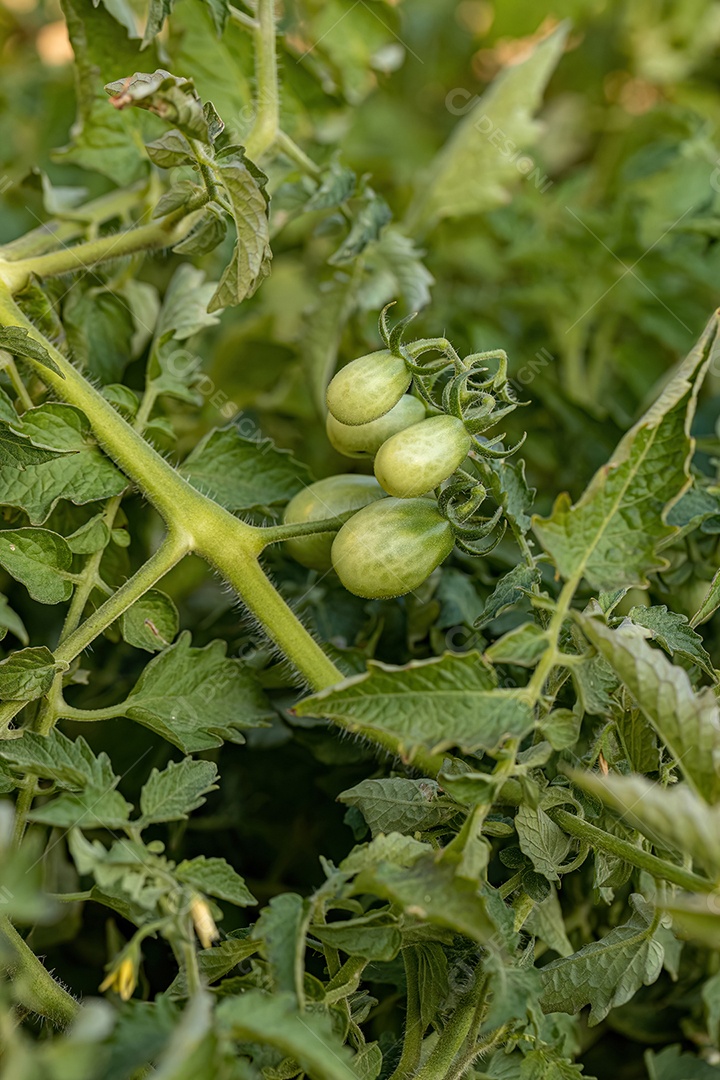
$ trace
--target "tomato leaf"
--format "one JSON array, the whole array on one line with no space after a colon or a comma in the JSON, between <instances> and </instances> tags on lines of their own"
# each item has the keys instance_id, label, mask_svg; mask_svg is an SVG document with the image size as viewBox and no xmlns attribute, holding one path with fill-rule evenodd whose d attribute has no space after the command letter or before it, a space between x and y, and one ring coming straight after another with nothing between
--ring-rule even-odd
<instances>
[{"instance_id":1,"label":"tomato leaf","mask_svg":"<svg viewBox=\"0 0 720 1080\"><path fill-rule=\"evenodd\" d=\"M533 716L518 690L497 688L497 675L479 653L454 654L397 667L371 661L366 674L352 677L334 687L305 699L293 708L298 716L328 716L346 723L349 730L361 735L374 729L390 733L398 738L405 753L411 758L413 751L421 747L436 752L454 747L470 752L496 750L505 737L525 735L533 726Z\"/></svg>"},{"instance_id":2,"label":"tomato leaf","mask_svg":"<svg viewBox=\"0 0 720 1080\"><path fill-rule=\"evenodd\" d=\"M239 660L227 658L225 642L215 641L203 649L191 647L191 635L185 630L176 642L149 662L126 701L115 707L113 715L129 717L156 732L187 753L218 746L226 739L235 742L243 742L242 730L263 725L271 712L252 675Z\"/></svg>"},{"instance_id":3,"label":"tomato leaf","mask_svg":"<svg viewBox=\"0 0 720 1080\"><path fill-rule=\"evenodd\" d=\"M678 368L659 398L618 444L610 462L599 470L575 506L566 495L558 496L550 518L535 518L533 528L545 550L550 554L560 574L567 579L582 574L595 589L608 590L623 586L646 586L648 571L665 568L668 561L657 553L658 545L672 536L676 528L665 524L665 515L689 485L689 463L694 444L690 432L697 396L716 347L716 326L712 320L694 349Z\"/></svg>"}]
</instances>

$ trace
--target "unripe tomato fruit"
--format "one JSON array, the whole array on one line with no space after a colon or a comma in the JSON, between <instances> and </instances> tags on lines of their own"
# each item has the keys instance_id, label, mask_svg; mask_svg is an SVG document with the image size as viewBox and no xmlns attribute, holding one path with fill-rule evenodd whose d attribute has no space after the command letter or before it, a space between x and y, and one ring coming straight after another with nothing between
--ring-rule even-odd
<instances>
[{"instance_id":1,"label":"unripe tomato fruit","mask_svg":"<svg viewBox=\"0 0 720 1080\"><path fill-rule=\"evenodd\" d=\"M411 381L411 376L402 358L385 349L355 359L339 371L330 382L326 396L327 406L333 416L342 423L348 425L368 424L389 412L407 390Z\"/></svg>"},{"instance_id":2,"label":"unripe tomato fruit","mask_svg":"<svg viewBox=\"0 0 720 1080\"><path fill-rule=\"evenodd\" d=\"M390 495L401 498L411 498L426 494L452 475L466 457L471 446L471 438L460 419L447 415L428 418L403 430L384 443L378 452L375 461L375 475L382 486Z\"/></svg>"},{"instance_id":3,"label":"unripe tomato fruit","mask_svg":"<svg viewBox=\"0 0 720 1080\"><path fill-rule=\"evenodd\" d=\"M450 525L442 516L434 500L428 499L410 500L387 498L366 506L342 526L332 545L332 564L345 588L356 595L370 599L389 598L409 593L423 583L432 572L452 551L454 539Z\"/></svg>"},{"instance_id":4,"label":"unripe tomato fruit","mask_svg":"<svg viewBox=\"0 0 720 1080\"><path fill-rule=\"evenodd\" d=\"M295 524L331 518L350 510L362 508L375 500L383 498L386 494L372 476L348 474L339 474L313 483L294 496L286 506L283 519L285 524ZM288 540L285 544L286 552L304 567L323 571L331 568L331 550L335 532L327 532Z\"/></svg>"},{"instance_id":5,"label":"unripe tomato fruit","mask_svg":"<svg viewBox=\"0 0 720 1080\"><path fill-rule=\"evenodd\" d=\"M397 433L425 418L425 405L418 398L405 394L389 412L370 423L357 425L349 425L341 423L329 412L327 417L326 428L329 441L336 450L346 456L354 458L364 458L373 457L386 440Z\"/></svg>"}]
</instances>

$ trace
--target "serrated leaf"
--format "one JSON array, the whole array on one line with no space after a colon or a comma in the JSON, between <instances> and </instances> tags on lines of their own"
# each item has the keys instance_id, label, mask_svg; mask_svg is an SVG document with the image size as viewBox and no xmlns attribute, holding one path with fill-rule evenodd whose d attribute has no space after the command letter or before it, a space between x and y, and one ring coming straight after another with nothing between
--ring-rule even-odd
<instances>
[{"instance_id":1,"label":"serrated leaf","mask_svg":"<svg viewBox=\"0 0 720 1080\"><path fill-rule=\"evenodd\" d=\"M145 827L150 824L184 819L205 802L204 795L216 789L217 767L211 762L186 758L180 762L170 762L164 770L153 769L140 794L141 826Z\"/></svg>"},{"instance_id":2,"label":"serrated leaf","mask_svg":"<svg viewBox=\"0 0 720 1080\"><path fill-rule=\"evenodd\" d=\"M525 924L528 931L538 937L551 949L558 953L562 957L570 956L574 950L567 936L562 911L556 890L553 886L547 899L535 905Z\"/></svg>"},{"instance_id":3,"label":"serrated leaf","mask_svg":"<svg viewBox=\"0 0 720 1080\"><path fill-rule=\"evenodd\" d=\"M398 832L409 834L434 828L447 822L458 813L458 807L453 803L442 798L438 784L430 779L415 780L403 777L392 777L380 779L366 779L337 796L339 801L359 809L374 837L381 833Z\"/></svg>"},{"instance_id":4,"label":"serrated leaf","mask_svg":"<svg viewBox=\"0 0 720 1080\"><path fill-rule=\"evenodd\" d=\"M317 187L306 203L304 209L308 212L335 208L343 203L353 195L356 185L356 175L353 170L334 160L329 163L321 176Z\"/></svg>"},{"instance_id":5,"label":"serrated leaf","mask_svg":"<svg viewBox=\"0 0 720 1080\"><path fill-rule=\"evenodd\" d=\"M554 750L558 751L570 748L576 744L580 735L581 717L577 714L568 709L561 708L552 711L540 721L540 730Z\"/></svg>"},{"instance_id":6,"label":"serrated leaf","mask_svg":"<svg viewBox=\"0 0 720 1080\"><path fill-rule=\"evenodd\" d=\"M258 431L258 438L243 438L235 427L211 430L198 444L182 465L181 471L191 484L234 513L286 503L295 493L313 481L309 470L288 452L276 449L270 439L263 438Z\"/></svg>"},{"instance_id":7,"label":"serrated leaf","mask_svg":"<svg viewBox=\"0 0 720 1080\"><path fill-rule=\"evenodd\" d=\"M100 513L92 518L70 535L64 538L69 549L73 554L93 554L105 548L110 541L111 534Z\"/></svg>"},{"instance_id":8,"label":"serrated leaf","mask_svg":"<svg viewBox=\"0 0 720 1080\"><path fill-rule=\"evenodd\" d=\"M525 463L523 459L513 460L493 459L490 463L492 470L498 476L500 483L500 492L498 500L509 520L515 522L523 534L528 532L532 524L532 511L536 490L528 486L525 474Z\"/></svg>"},{"instance_id":9,"label":"serrated leaf","mask_svg":"<svg viewBox=\"0 0 720 1080\"><path fill-rule=\"evenodd\" d=\"M140 598L120 617L119 624L123 639L135 647L151 652L158 652L170 645L177 635L179 624L179 615L176 607L171 598L159 590L151 589Z\"/></svg>"},{"instance_id":10,"label":"serrated leaf","mask_svg":"<svg viewBox=\"0 0 720 1080\"><path fill-rule=\"evenodd\" d=\"M368 245L363 256L363 279L358 294L359 306L364 310L379 310L392 300L402 299L409 311L419 311L429 303L431 298L430 290L434 282L433 276L427 269L422 261L424 252L415 245L413 241L398 229L390 226L384 228L379 238Z\"/></svg>"},{"instance_id":11,"label":"serrated leaf","mask_svg":"<svg viewBox=\"0 0 720 1080\"><path fill-rule=\"evenodd\" d=\"M528 622L511 630L493 643L485 652L485 656L494 664L511 664L530 667L534 666L547 648L548 642L545 633L534 623Z\"/></svg>"},{"instance_id":12,"label":"serrated leaf","mask_svg":"<svg viewBox=\"0 0 720 1080\"><path fill-rule=\"evenodd\" d=\"M521 850L531 861L536 872L544 876L550 881L559 881L560 877L559 871L570 850L571 840L545 812L541 807L534 808L529 805L522 805L516 814L515 823Z\"/></svg>"},{"instance_id":13,"label":"serrated leaf","mask_svg":"<svg viewBox=\"0 0 720 1080\"><path fill-rule=\"evenodd\" d=\"M152 73L136 72L132 75L106 84L104 89L111 97L110 104L120 112L131 105L152 112L168 124L176 127L189 138L197 139L207 144L211 142L207 121L200 98L191 79L176 76L163 69L158 69ZM159 10L156 0L155 12Z\"/></svg>"},{"instance_id":14,"label":"serrated leaf","mask_svg":"<svg viewBox=\"0 0 720 1080\"><path fill-rule=\"evenodd\" d=\"M17 650L0 662L0 700L9 701L30 701L41 697L50 690L56 674L67 669L68 665L63 662L56 662L54 656L45 646Z\"/></svg>"},{"instance_id":15,"label":"serrated leaf","mask_svg":"<svg viewBox=\"0 0 720 1080\"><path fill-rule=\"evenodd\" d=\"M714 679L715 675L711 660L703 645L701 637L692 629L686 616L669 611L666 605L650 606L636 606L630 609L628 616L634 623L650 631L653 639L667 652L672 656L676 654L687 659L698 666Z\"/></svg>"},{"instance_id":16,"label":"serrated leaf","mask_svg":"<svg viewBox=\"0 0 720 1080\"><path fill-rule=\"evenodd\" d=\"M29 465L41 464L51 460L57 456L55 451L34 446L26 436L17 432L4 423L0 423L0 465L22 471ZM16 422L20 424L19 417Z\"/></svg>"},{"instance_id":17,"label":"serrated leaf","mask_svg":"<svg viewBox=\"0 0 720 1080\"><path fill-rule=\"evenodd\" d=\"M72 553L65 539L57 533L38 528L0 531L0 565L14 578L24 584L32 598L44 604L55 604L66 600L72 595L73 584L63 576L71 570Z\"/></svg>"},{"instance_id":18,"label":"serrated leaf","mask_svg":"<svg viewBox=\"0 0 720 1080\"><path fill-rule=\"evenodd\" d=\"M107 755L103 752L96 756L82 737L71 740L56 728L47 736L24 730L20 738L0 742L0 757L12 767L22 773L31 772L40 777L53 781L61 787L70 790L81 790L87 787L103 790L114 788L118 781Z\"/></svg>"},{"instance_id":19,"label":"serrated leaf","mask_svg":"<svg viewBox=\"0 0 720 1080\"><path fill-rule=\"evenodd\" d=\"M142 46L145 47L154 39L161 30L166 19L171 13L173 8L174 0L150 0L147 19L142 41Z\"/></svg>"},{"instance_id":20,"label":"serrated leaf","mask_svg":"<svg viewBox=\"0 0 720 1080\"><path fill-rule=\"evenodd\" d=\"M65 376L42 344L30 336L27 329L15 326L2 326L0 330L0 347L7 350L15 356L33 360L48 368L64 380Z\"/></svg>"},{"instance_id":21,"label":"serrated leaf","mask_svg":"<svg viewBox=\"0 0 720 1080\"><path fill-rule=\"evenodd\" d=\"M195 887L200 891L206 894L239 906L248 906L255 905L257 901L247 887L243 878L223 858L199 856L179 863L175 869L175 876L180 880Z\"/></svg>"},{"instance_id":22,"label":"serrated leaf","mask_svg":"<svg viewBox=\"0 0 720 1080\"><path fill-rule=\"evenodd\" d=\"M23 417L23 431L34 444L65 453L46 462L28 466L21 472L9 469L0 469L0 505L14 506L24 510L34 525L42 524L60 499L66 499L79 505L120 494L127 485L127 480L95 444L86 416L72 406L52 403L28 411Z\"/></svg>"},{"instance_id":23,"label":"serrated leaf","mask_svg":"<svg viewBox=\"0 0 720 1080\"><path fill-rule=\"evenodd\" d=\"M601 716L611 716L614 706L614 695L618 689L618 678L613 669L603 656L598 655L581 659L573 663L570 669L579 703L584 713Z\"/></svg>"},{"instance_id":24,"label":"serrated leaf","mask_svg":"<svg viewBox=\"0 0 720 1080\"><path fill-rule=\"evenodd\" d=\"M294 893L284 893L273 898L262 911L252 931L252 938L262 942L262 950L268 964L275 992L291 993L298 1002L304 1002L304 992L303 988L305 945L310 909L306 900Z\"/></svg>"},{"instance_id":25,"label":"serrated leaf","mask_svg":"<svg viewBox=\"0 0 720 1080\"><path fill-rule=\"evenodd\" d=\"M572 955L555 961L540 969L542 992L539 1002L545 1012L561 1012L576 1013L590 1004L589 1026L594 1026L603 1020L613 1008L626 1003L642 985L650 985L659 977L663 961L663 948L653 929L652 911L640 896L634 895L629 899L635 911L630 920Z\"/></svg>"},{"instance_id":26,"label":"serrated leaf","mask_svg":"<svg viewBox=\"0 0 720 1080\"><path fill-rule=\"evenodd\" d=\"M351 1067L352 1055L349 1049L343 1045L334 1033L328 1018L318 1013L298 1012L294 994L267 995L258 990L250 990L239 996L224 999L218 1006L216 1013L218 1029L237 1040L273 1047L284 1055L295 1059L314 1080L357 1080Z\"/></svg>"},{"instance_id":27,"label":"serrated leaf","mask_svg":"<svg viewBox=\"0 0 720 1080\"><path fill-rule=\"evenodd\" d=\"M208 306L208 311L212 312L236 305L255 292L269 272L272 255L269 236L268 201L264 189L267 178L260 170L245 158L241 148L234 148L234 153L226 157L217 159L213 166L214 175L225 191L231 206L237 237L231 261L224 271L217 289Z\"/></svg>"},{"instance_id":28,"label":"serrated leaf","mask_svg":"<svg viewBox=\"0 0 720 1080\"><path fill-rule=\"evenodd\" d=\"M224 239L227 232L227 226L222 209L216 204L211 202L206 205L191 230L186 237L174 246L173 251L178 254L198 256L206 254L215 249Z\"/></svg>"},{"instance_id":29,"label":"serrated leaf","mask_svg":"<svg viewBox=\"0 0 720 1080\"><path fill-rule=\"evenodd\" d=\"M135 331L133 316L125 301L104 287L91 286L86 288L76 287L69 292L63 307L63 321L72 355L76 362L101 384L121 383L127 365L132 357L132 342Z\"/></svg>"},{"instance_id":30,"label":"serrated leaf","mask_svg":"<svg viewBox=\"0 0 720 1080\"><path fill-rule=\"evenodd\" d=\"M263 725L270 711L252 673L245 669L241 661L226 657L226 642L216 641L202 649L192 647L190 634L185 630L172 646L162 652L147 665L127 700L116 707L115 715L128 717L155 731L184 752L189 753L221 745L223 740L242 742L242 729Z\"/></svg>"},{"instance_id":31,"label":"serrated leaf","mask_svg":"<svg viewBox=\"0 0 720 1080\"><path fill-rule=\"evenodd\" d=\"M528 58L504 70L480 99L472 104L438 155L417 193L410 211L410 222L431 227L442 218L483 214L509 201L508 185L521 180L523 175L516 168L514 151L518 148L529 149L537 140L543 127L531 118L541 103L543 91L562 53L569 28L566 22L538 44ZM502 150L511 144L512 152Z\"/></svg>"},{"instance_id":32,"label":"serrated leaf","mask_svg":"<svg viewBox=\"0 0 720 1080\"><path fill-rule=\"evenodd\" d=\"M398 953L402 943L402 937L396 921L385 912L374 912L352 919L312 926L311 933L325 945L342 951L351 956L356 955L371 960L390 962Z\"/></svg>"},{"instance_id":33,"label":"serrated leaf","mask_svg":"<svg viewBox=\"0 0 720 1080\"><path fill-rule=\"evenodd\" d=\"M518 691L498 688L496 672L476 651L465 654L451 654L398 667L370 661L367 673L352 677L299 703L293 710L300 716L323 716L342 720L347 729L358 734L375 730L390 733L400 740L404 752L411 758L413 750L421 747L437 752L456 746L468 754L481 749L493 752L506 737L525 735L535 723L531 711Z\"/></svg>"},{"instance_id":34,"label":"serrated leaf","mask_svg":"<svg viewBox=\"0 0 720 1080\"><path fill-rule=\"evenodd\" d=\"M539 972L535 968L518 964L508 964L496 951L489 951L485 965L493 990L491 1003L483 1024L484 1031L492 1030L511 1020L522 1020L527 1016L529 1004L537 1000L540 990Z\"/></svg>"},{"instance_id":35,"label":"serrated leaf","mask_svg":"<svg viewBox=\"0 0 720 1080\"><path fill-rule=\"evenodd\" d=\"M356 846L340 865L340 869L343 873L356 874L366 869L373 870L387 862L402 867L410 867L420 858L432 850L429 845L414 838L397 833L381 834L370 842Z\"/></svg>"},{"instance_id":36,"label":"serrated leaf","mask_svg":"<svg viewBox=\"0 0 720 1080\"><path fill-rule=\"evenodd\" d=\"M690 621L690 626L694 628L702 624L710 619L720 606L720 569L718 569L715 574L704 598L698 609Z\"/></svg>"},{"instance_id":37,"label":"serrated leaf","mask_svg":"<svg viewBox=\"0 0 720 1080\"><path fill-rule=\"evenodd\" d=\"M124 826L129 820L132 807L116 790L88 787L80 793L63 792L58 797L42 806L31 811L27 815L29 820L49 825L56 828L67 829L80 825L87 830L98 828L118 829Z\"/></svg>"},{"instance_id":38,"label":"serrated leaf","mask_svg":"<svg viewBox=\"0 0 720 1080\"><path fill-rule=\"evenodd\" d=\"M694 443L689 434L699 389L716 347L716 326L713 318L689 356L683 361L659 398L620 441L610 461L598 471L578 502L572 506L568 494L559 495L550 518L534 518L533 529L564 579L584 577L595 588L606 591L623 586L647 586L647 573L667 566L667 561L656 552L659 544L672 536L676 528L665 523L665 515L689 484L689 465Z\"/></svg>"},{"instance_id":39,"label":"serrated leaf","mask_svg":"<svg viewBox=\"0 0 720 1080\"><path fill-rule=\"evenodd\" d=\"M575 784L593 794L620 813L627 822L661 847L669 846L682 854L687 854L720 880L720 806L710 806L684 783L666 787L638 775L626 775L610 774L606 776L574 771L571 775Z\"/></svg>"},{"instance_id":40,"label":"serrated leaf","mask_svg":"<svg viewBox=\"0 0 720 1080\"><path fill-rule=\"evenodd\" d=\"M439 858L434 854L423 854L407 867L402 867L389 862L383 862L373 868L362 871L356 880L355 891L372 893L401 906L407 916L430 925L448 928L482 944L494 938L496 928L488 912L484 898L478 893L477 884L457 875L457 865L447 857Z\"/></svg>"},{"instance_id":41,"label":"serrated leaf","mask_svg":"<svg viewBox=\"0 0 720 1080\"><path fill-rule=\"evenodd\" d=\"M244 960L258 951L259 943L247 937L236 937L230 936L212 948L198 952L198 963L201 975L208 984L216 982ZM170 998L187 998L187 980L184 972L180 971L166 992Z\"/></svg>"},{"instance_id":42,"label":"serrated leaf","mask_svg":"<svg viewBox=\"0 0 720 1080\"><path fill-rule=\"evenodd\" d=\"M637 628L628 623L613 631L604 626L599 619L578 615L583 633L612 667L629 691L640 710L676 759L687 781L697 793L711 803L720 800L720 718L717 701L709 686L696 693L685 670L669 661L661 651L650 646Z\"/></svg>"},{"instance_id":43,"label":"serrated leaf","mask_svg":"<svg viewBox=\"0 0 720 1080\"><path fill-rule=\"evenodd\" d=\"M215 288L215 283L205 281L205 272L185 262L175 272L165 292L156 327L156 339L163 339L171 334L173 340L183 341L204 329L218 324L218 317L208 313L207 306Z\"/></svg>"},{"instance_id":44,"label":"serrated leaf","mask_svg":"<svg viewBox=\"0 0 720 1080\"><path fill-rule=\"evenodd\" d=\"M530 568L524 564L520 564L501 578L486 601L482 614L474 623L475 628L482 630L499 615L522 600L534 585L539 585L541 578L540 571L536 568Z\"/></svg>"},{"instance_id":45,"label":"serrated leaf","mask_svg":"<svg viewBox=\"0 0 720 1080\"><path fill-rule=\"evenodd\" d=\"M229 0L202 0L209 8L215 29L218 35L222 35L230 12Z\"/></svg>"},{"instance_id":46,"label":"serrated leaf","mask_svg":"<svg viewBox=\"0 0 720 1080\"><path fill-rule=\"evenodd\" d=\"M190 143L184 134L176 129L171 129L158 138L145 144L146 151L152 162L160 168L170 168L194 164L196 159Z\"/></svg>"},{"instance_id":47,"label":"serrated leaf","mask_svg":"<svg viewBox=\"0 0 720 1080\"><path fill-rule=\"evenodd\" d=\"M328 259L329 264L338 266L350 263L360 255L372 241L377 241L383 228L392 218L392 214L385 200L369 188L362 204L353 217L350 230L340 246Z\"/></svg>"}]
</instances>

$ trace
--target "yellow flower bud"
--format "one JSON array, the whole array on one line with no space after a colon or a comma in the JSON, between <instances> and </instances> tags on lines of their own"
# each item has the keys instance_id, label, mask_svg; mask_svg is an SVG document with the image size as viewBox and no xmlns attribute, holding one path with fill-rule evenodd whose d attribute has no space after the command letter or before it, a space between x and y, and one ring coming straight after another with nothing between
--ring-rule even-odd
<instances>
[{"instance_id":1,"label":"yellow flower bud","mask_svg":"<svg viewBox=\"0 0 720 1080\"><path fill-rule=\"evenodd\" d=\"M210 948L213 942L219 938L219 932L206 901L197 895L191 901L190 909L196 934L203 948Z\"/></svg>"}]
</instances>

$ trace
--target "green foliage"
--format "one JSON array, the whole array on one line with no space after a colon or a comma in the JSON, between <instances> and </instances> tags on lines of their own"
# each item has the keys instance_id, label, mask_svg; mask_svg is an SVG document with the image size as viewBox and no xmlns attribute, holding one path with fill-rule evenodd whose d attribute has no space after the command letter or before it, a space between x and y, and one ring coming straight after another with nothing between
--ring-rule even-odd
<instances>
[{"instance_id":1,"label":"green foliage","mask_svg":"<svg viewBox=\"0 0 720 1080\"><path fill-rule=\"evenodd\" d=\"M720 472L717 283L720 266L716 51L720 37L713 3L573 2L553 11L518 0L496 5L438 0L257 2L62 0L74 61L59 54L62 24L51 7L12 3L2 17L3 95L13 105L0 120L0 1045L0 1079L136 1080L462 1080L682 1080L715 1076L720 1062L720 715L718 711ZM363 420L381 420L400 395L430 435L400 433L380 454L373 511L283 514L293 496L343 474L372 478L371 456L343 459L325 437L326 393L363 446ZM317 543L340 571L300 566L291 553ZM414 494L440 541L410 521ZM348 536L358 541L350 568L340 565Z\"/></svg>"}]
</instances>

